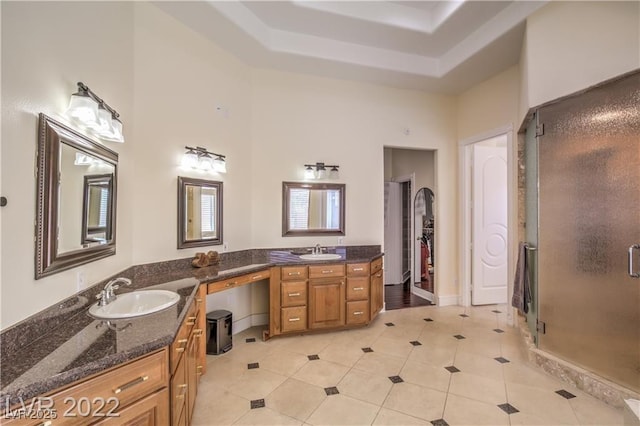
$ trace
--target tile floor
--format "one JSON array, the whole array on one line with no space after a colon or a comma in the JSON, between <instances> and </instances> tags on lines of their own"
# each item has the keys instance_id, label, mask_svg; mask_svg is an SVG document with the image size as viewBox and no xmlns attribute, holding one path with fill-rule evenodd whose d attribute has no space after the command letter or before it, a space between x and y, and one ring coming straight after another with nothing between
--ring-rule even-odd
<instances>
[{"instance_id":1,"label":"tile floor","mask_svg":"<svg viewBox=\"0 0 640 426\"><path fill-rule=\"evenodd\" d=\"M253 328L234 336L233 350L220 356L208 356L207 374L201 380L192 425L369 425L621 425L623 413L529 365L517 330L506 324L505 307L495 305L469 308L427 306L383 312L366 328L315 335L282 337L262 342L260 328Z\"/></svg>"}]
</instances>

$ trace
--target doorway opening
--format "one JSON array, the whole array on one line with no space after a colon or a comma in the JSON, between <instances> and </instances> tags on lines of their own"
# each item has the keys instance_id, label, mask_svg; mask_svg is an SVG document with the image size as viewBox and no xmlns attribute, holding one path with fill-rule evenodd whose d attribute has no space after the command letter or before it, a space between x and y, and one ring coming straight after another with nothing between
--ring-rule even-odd
<instances>
[{"instance_id":1,"label":"doorway opening","mask_svg":"<svg viewBox=\"0 0 640 426\"><path fill-rule=\"evenodd\" d=\"M435 241L433 229L435 225L435 208L434 201L436 151L398 148L384 148L385 204L384 241L385 263L385 309L394 309L432 304L436 289L435 283L436 269L432 263L434 258L430 252L427 257L421 246L423 236L427 238L425 246L433 249ZM430 203L427 207L424 196L430 192L431 197L427 197ZM423 228L431 227L432 232L427 236ZM422 275L423 263L426 274ZM416 199L420 208L416 210ZM424 276L426 283L421 282Z\"/></svg>"}]
</instances>

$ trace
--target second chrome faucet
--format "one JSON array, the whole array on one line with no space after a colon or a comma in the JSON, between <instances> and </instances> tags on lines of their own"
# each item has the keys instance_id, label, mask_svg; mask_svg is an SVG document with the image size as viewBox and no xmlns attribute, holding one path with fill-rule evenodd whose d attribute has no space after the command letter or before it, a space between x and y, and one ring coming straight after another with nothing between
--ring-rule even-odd
<instances>
[{"instance_id":1,"label":"second chrome faucet","mask_svg":"<svg viewBox=\"0 0 640 426\"><path fill-rule=\"evenodd\" d=\"M104 306L115 300L116 296L114 291L121 287L117 283L122 283L128 286L132 285L131 284L131 280L123 277L119 277L112 280L107 283L102 291L96 295L96 298L99 299L98 306Z\"/></svg>"}]
</instances>

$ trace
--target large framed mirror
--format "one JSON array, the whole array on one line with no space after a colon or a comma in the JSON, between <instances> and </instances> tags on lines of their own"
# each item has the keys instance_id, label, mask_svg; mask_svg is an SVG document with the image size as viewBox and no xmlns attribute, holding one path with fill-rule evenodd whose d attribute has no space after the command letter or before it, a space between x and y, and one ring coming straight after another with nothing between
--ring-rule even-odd
<instances>
[{"instance_id":1,"label":"large framed mirror","mask_svg":"<svg viewBox=\"0 0 640 426\"><path fill-rule=\"evenodd\" d=\"M116 207L118 154L65 125L41 113L39 119L37 188L35 279L38 279L79 265L116 254Z\"/></svg>"},{"instance_id":2,"label":"large framed mirror","mask_svg":"<svg viewBox=\"0 0 640 426\"><path fill-rule=\"evenodd\" d=\"M282 236L335 235L345 235L345 212L346 186L342 184L287 182L283 182Z\"/></svg>"},{"instance_id":3,"label":"large framed mirror","mask_svg":"<svg viewBox=\"0 0 640 426\"><path fill-rule=\"evenodd\" d=\"M183 177L178 176L178 249L203 246L220 245L223 241L223 182Z\"/></svg>"}]
</instances>

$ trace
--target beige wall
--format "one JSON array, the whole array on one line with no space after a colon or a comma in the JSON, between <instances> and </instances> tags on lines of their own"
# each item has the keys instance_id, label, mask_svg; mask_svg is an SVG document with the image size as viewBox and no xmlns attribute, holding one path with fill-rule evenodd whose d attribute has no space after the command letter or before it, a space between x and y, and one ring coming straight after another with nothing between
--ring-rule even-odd
<instances>
[{"instance_id":1,"label":"beige wall","mask_svg":"<svg viewBox=\"0 0 640 426\"><path fill-rule=\"evenodd\" d=\"M93 283L131 265L132 257L132 221L129 213L133 204L132 186L121 183L133 180L132 156L133 90L132 3L120 2L101 3L95 2L54 3L49 2L2 2L2 138L1 153L2 195L8 197L8 205L2 208L1 224L2 232L1 311L0 322L3 327L16 322L77 292L76 277L79 272L85 274L87 283ZM117 255L38 280L34 280L35 161L38 113L43 112L55 118L66 109L70 94L76 91L76 81L84 81L122 114L127 144L106 143L110 148L120 153L122 159L119 174L117 230Z\"/></svg>"},{"instance_id":2,"label":"beige wall","mask_svg":"<svg viewBox=\"0 0 640 426\"><path fill-rule=\"evenodd\" d=\"M640 3L631 1L625 2L601 1L592 2L586 1L562 2L550 2L527 19L526 40L526 73L528 82L527 95L529 108L586 88L603 81L640 67Z\"/></svg>"}]
</instances>

